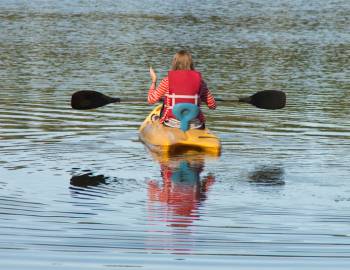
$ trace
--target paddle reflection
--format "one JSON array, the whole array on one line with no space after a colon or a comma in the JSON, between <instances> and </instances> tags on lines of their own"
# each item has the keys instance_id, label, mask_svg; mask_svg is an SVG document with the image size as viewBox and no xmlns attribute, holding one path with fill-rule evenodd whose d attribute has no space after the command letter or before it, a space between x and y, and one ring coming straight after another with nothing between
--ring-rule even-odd
<instances>
[{"instance_id":1,"label":"paddle reflection","mask_svg":"<svg viewBox=\"0 0 350 270\"><path fill-rule=\"evenodd\" d=\"M79 175L75 175L71 177L70 182L71 186L87 188L88 187L101 185L99 184L109 184L105 181L109 178L102 175L94 175L93 172L87 172L89 173L84 173Z\"/></svg>"},{"instance_id":2,"label":"paddle reflection","mask_svg":"<svg viewBox=\"0 0 350 270\"><path fill-rule=\"evenodd\" d=\"M162 181L162 184L152 179L148 184L148 189L149 207L151 218L164 221L175 227L186 227L192 224L193 221L199 218L199 208L201 204L207 197L207 193L209 189L214 183L215 179L213 175L208 174L201 179L200 175L203 171L204 167L204 156L187 156L175 157L163 159L158 156L155 156L160 165Z\"/></svg>"},{"instance_id":3,"label":"paddle reflection","mask_svg":"<svg viewBox=\"0 0 350 270\"><path fill-rule=\"evenodd\" d=\"M255 169L255 170L248 175L249 181L250 182L259 185L278 186L283 185L285 184L284 179L284 169L278 166L260 166L256 168Z\"/></svg>"},{"instance_id":4,"label":"paddle reflection","mask_svg":"<svg viewBox=\"0 0 350 270\"><path fill-rule=\"evenodd\" d=\"M111 192L105 188L102 188L108 186L112 180L108 177L101 174L97 175L90 171L86 171L82 173L77 173L71 177L70 182L70 187L69 187L72 197L82 199L94 199L98 198L105 197Z\"/></svg>"}]
</instances>

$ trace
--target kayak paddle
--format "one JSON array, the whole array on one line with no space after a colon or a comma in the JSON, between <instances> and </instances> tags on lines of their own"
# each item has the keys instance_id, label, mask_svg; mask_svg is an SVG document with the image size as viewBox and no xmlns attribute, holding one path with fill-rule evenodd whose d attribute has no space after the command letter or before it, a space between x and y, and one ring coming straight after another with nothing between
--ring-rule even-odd
<instances>
[{"instance_id":1,"label":"kayak paddle","mask_svg":"<svg viewBox=\"0 0 350 270\"><path fill-rule=\"evenodd\" d=\"M247 97L243 97L236 99L229 99L215 98L216 101L225 102L238 102L247 103L252 105L258 108L274 110L283 108L286 104L286 95L284 92L277 90L264 90L256 93L252 95ZM123 99L110 97L96 91L83 90L73 93L71 100L71 108L79 110L85 110L92 109L104 106L111 103L146 101L139 99Z\"/></svg>"},{"instance_id":2,"label":"kayak paddle","mask_svg":"<svg viewBox=\"0 0 350 270\"><path fill-rule=\"evenodd\" d=\"M235 99L231 99L215 98L216 101L225 102L239 102L248 103L258 108L265 109L275 110L276 109L281 109L285 107L286 103L286 95L284 92L277 90L264 90L256 93L250 96L246 97L242 97Z\"/></svg>"}]
</instances>

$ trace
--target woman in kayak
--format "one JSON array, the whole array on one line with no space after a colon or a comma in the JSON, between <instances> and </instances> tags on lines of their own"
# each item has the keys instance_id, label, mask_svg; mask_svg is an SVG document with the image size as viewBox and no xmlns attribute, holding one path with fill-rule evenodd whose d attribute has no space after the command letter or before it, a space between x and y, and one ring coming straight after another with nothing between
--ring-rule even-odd
<instances>
[{"instance_id":1,"label":"woman in kayak","mask_svg":"<svg viewBox=\"0 0 350 270\"><path fill-rule=\"evenodd\" d=\"M176 126L178 122L172 112L172 108L179 103L191 103L200 107L201 102L205 102L210 109L216 109L216 103L214 98L201 76L201 73L195 70L191 54L184 50L177 52L173 58L171 70L168 72L168 76L164 77L158 87L156 87L157 79L157 75L151 66L150 70L150 74L152 81L148 94L148 103L153 104L163 99L163 108L159 122L169 126ZM204 128L205 118L202 112L200 111L196 119L191 121L192 128Z\"/></svg>"}]
</instances>

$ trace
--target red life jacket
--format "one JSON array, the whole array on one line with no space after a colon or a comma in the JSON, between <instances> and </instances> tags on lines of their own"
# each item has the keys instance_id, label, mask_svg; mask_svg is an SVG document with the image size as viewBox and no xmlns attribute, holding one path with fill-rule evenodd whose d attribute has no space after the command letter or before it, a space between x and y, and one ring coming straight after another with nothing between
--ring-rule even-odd
<instances>
[{"instance_id":1,"label":"red life jacket","mask_svg":"<svg viewBox=\"0 0 350 270\"><path fill-rule=\"evenodd\" d=\"M201 76L200 72L192 70L176 70L168 72L169 90L169 94L167 94L164 101L165 107L165 112L162 118L165 120L169 118L177 118L172 114L172 109L175 104L182 103L191 103L200 106L200 94L201 80Z\"/></svg>"}]
</instances>

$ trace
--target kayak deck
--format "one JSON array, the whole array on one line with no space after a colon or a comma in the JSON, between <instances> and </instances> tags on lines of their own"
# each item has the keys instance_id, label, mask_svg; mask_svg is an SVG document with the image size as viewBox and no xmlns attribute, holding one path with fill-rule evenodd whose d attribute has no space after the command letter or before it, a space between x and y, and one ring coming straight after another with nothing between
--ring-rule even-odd
<instances>
[{"instance_id":1,"label":"kayak deck","mask_svg":"<svg viewBox=\"0 0 350 270\"><path fill-rule=\"evenodd\" d=\"M216 156L220 155L221 145L219 138L212 133L209 129L191 129L185 132L180 129L165 126L159 122L158 115L159 117L162 105L159 105L149 114L142 124L139 130L139 136L142 142L146 144L149 149L155 152L165 152L172 155L190 152L200 152Z\"/></svg>"}]
</instances>

